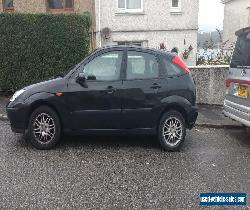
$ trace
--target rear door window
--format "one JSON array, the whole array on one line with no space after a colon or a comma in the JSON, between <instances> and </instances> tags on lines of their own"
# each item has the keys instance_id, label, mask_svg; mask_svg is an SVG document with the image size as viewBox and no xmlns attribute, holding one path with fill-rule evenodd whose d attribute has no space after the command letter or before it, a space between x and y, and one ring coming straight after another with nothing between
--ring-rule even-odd
<instances>
[{"instance_id":1,"label":"rear door window","mask_svg":"<svg viewBox=\"0 0 250 210\"><path fill-rule=\"evenodd\" d=\"M161 59L161 65L163 69L164 74L169 77L172 77L182 75L184 73L182 69L171 61L170 59L162 56Z\"/></svg>"},{"instance_id":2,"label":"rear door window","mask_svg":"<svg viewBox=\"0 0 250 210\"><path fill-rule=\"evenodd\" d=\"M147 53L134 51L128 51L127 64L127 78L128 80L139 79L145 79L158 78L159 76L159 67L157 59L155 56L155 55Z\"/></svg>"}]
</instances>

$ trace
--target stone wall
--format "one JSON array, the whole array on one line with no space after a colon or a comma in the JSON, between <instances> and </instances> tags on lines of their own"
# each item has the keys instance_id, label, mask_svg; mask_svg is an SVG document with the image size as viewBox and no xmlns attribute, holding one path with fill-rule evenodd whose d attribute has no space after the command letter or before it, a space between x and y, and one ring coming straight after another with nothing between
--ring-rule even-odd
<instances>
[{"instance_id":1,"label":"stone wall","mask_svg":"<svg viewBox=\"0 0 250 210\"><path fill-rule=\"evenodd\" d=\"M225 96L225 81L228 73L229 67L227 66L198 66L194 67L190 67L192 74L197 86L197 103L203 104L218 105L223 105L223 103Z\"/></svg>"}]
</instances>

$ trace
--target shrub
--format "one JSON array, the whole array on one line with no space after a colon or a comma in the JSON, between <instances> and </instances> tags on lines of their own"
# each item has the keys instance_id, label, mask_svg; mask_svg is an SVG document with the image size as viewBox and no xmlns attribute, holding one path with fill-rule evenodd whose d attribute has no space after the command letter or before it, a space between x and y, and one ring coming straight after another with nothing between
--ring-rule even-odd
<instances>
[{"instance_id":1,"label":"shrub","mask_svg":"<svg viewBox=\"0 0 250 210\"><path fill-rule=\"evenodd\" d=\"M15 14L0 13L0 90L12 92L18 89L33 83L48 79L56 75L64 73L68 71L70 67L80 62L85 57L89 50L90 35L89 35L90 19L87 14L80 15L74 14L21 14L13 13Z\"/></svg>"}]
</instances>

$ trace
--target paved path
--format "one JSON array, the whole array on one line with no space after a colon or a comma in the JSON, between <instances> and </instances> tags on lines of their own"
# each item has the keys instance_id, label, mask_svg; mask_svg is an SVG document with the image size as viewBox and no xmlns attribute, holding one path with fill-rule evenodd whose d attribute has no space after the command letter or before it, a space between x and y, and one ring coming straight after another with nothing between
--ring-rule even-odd
<instances>
[{"instance_id":1,"label":"paved path","mask_svg":"<svg viewBox=\"0 0 250 210\"><path fill-rule=\"evenodd\" d=\"M199 113L196 125L207 127L213 127L217 128L220 127L233 128L242 127L242 125L241 124L226 117L222 114L223 108L222 106L215 106L203 105L199 105Z\"/></svg>"},{"instance_id":2,"label":"paved path","mask_svg":"<svg viewBox=\"0 0 250 210\"><path fill-rule=\"evenodd\" d=\"M0 209L107 209L145 209L194 210L202 209L199 205L199 192L245 192L250 194L250 137L241 130L208 129L204 128L196 129L187 133L187 139L181 152L175 153L163 152L154 138L150 137L137 137L133 136L115 137L65 137L57 149L46 151L38 151L27 145L21 135L14 134L10 131L9 122L0 122ZM250 209L250 207L213 207L205 209ZM248 195L248 204L250 200Z\"/></svg>"}]
</instances>

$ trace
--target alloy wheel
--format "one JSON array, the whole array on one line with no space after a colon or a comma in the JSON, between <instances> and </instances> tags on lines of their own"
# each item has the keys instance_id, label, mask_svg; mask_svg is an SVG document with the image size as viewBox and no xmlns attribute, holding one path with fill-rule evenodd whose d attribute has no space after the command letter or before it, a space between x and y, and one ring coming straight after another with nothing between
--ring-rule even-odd
<instances>
[{"instance_id":1,"label":"alloy wheel","mask_svg":"<svg viewBox=\"0 0 250 210\"><path fill-rule=\"evenodd\" d=\"M167 144L172 147L174 147L180 142L181 142L183 134L183 130L181 121L175 117L171 117L167 119L166 119L164 124L163 127L163 136L166 143Z\"/></svg>"},{"instance_id":2,"label":"alloy wheel","mask_svg":"<svg viewBox=\"0 0 250 210\"><path fill-rule=\"evenodd\" d=\"M55 123L52 117L49 115L45 113L40 113L35 119L33 125L33 133L36 139L41 143L47 143L51 141L54 137L56 132L56 128Z\"/></svg>"}]
</instances>

